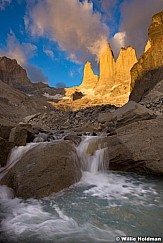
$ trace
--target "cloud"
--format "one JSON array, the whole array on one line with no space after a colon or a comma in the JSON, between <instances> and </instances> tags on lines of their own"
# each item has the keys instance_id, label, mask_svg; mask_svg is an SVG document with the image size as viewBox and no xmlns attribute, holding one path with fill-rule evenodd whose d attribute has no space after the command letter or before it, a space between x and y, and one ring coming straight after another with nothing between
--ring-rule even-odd
<instances>
[{"instance_id":1,"label":"cloud","mask_svg":"<svg viewBox=\"0 0 163 243\"><path fill-rule=\"evenodd\" d=\"M0 49L0 56L6 56L12 59L16 59L18 63L19 64L25 68L30 79L34 82L43 82L47 83L48 82L48 78L44 75L42 70L36 66L34 65L30 65L29 63L29 59L33 57L35 55L37 48L36 46L30 43L20 43L17 39L14 33L11 31L8 35L6 43L6 47Z\"/></svg>"},{"instance_id":2,"label":"cloud","mask_svg":"<svg viewBox=\"0 0 163 243\"><path fill-rule=\"evenodd\" d=\"M1 0L0 3L0 10L4 10L5 9L7 5L11 4L11 0Z\"/></svg>"},{"instance_id":3,"label":"cloud","mask_svg":"<svg viewBox=\"0 0 163 243\"><path fill-rule=\"evenodd\" d=\"M74 76L74 71L71 70L69 73L69 75L72 79Z\"/></svg>"},{"instance_id":4,"label":"cloud","mask_svg":"<svg viewBox=\"0 0 163 243\"><path fill-rule=\"evenodd\" d=\"M56 88L65 88L66 86L67 85L63 82L60 82L56 83L55 87L56 85Z\"/></svg>"},{"instance_id":5,"label":"cloud","mask_svg":"<svg viewBox=\"0 0 163 243\"><path fill-rule=\"evenodd\" d=\"M111 46L114 52L114 55L116 59L118 55L121 48L124 47L125 47L126 33L124 32L119 32L117 33L113 36L114 37L110 39Z\"/></svg>"},{"instance_id":6,"label":"cloud","mask_svg":"<svg viewBox=\"0 0 163 243\"><path fill-rule=\"evenodd\" d=\"M54 58L54 54L52 50L46 49L43 50L45 54L53 59Z\"/></svg>"},{"instance_id":7,"label":"cloud","mask_svg":"<svg viewBox=\"0 0 163 243\"><path fill-rule=\"evenodd\" d=\"M27 63L27 59L31 58L35 53L37 49L38 48L34 45L30 43L20 43L17 39L14 33L12 31L7 35L6 47L2 49L1 47L0 51L0 55L2 56L5 55L13 59L16 59L19 64L22 65L26 65Z\"/></svg>"},{"instance_id":8,"label":"cloud","mask_svg":"<svg viewBox=\"0 0 163 243\"><path fill-rule=\"evenodd\" d=\"M27 64L26 66L25 64L25 67L27 71L28 76L32 82L36 83L39 82L48 83L48 77L44 75L43 70L40 68L34 65Z\"/></svg>"},{"instance_id":9,"label":"cloud","mask_svg":"<svg viewBox=\"0 0 163 243\"><path fill-rule=\"evenodd\" d=\"M163 9L163 0L123 0L122 3L118 0L92 0L94 3L98 11L102 11L103 15L103 19L106 23L110 25L110 33L113 34L116 28L118 31L109 41L114 52L116 57L119 51L121 46L125 46L126 47L130 45L134 47L137 51L138 56L143 53L145 44L146 44L148 35L148 28L151 23L152 16ZM125 38L120 41L119 38L119 33L125 33ZM117 26L117 21L120 14L120 24L121 25Z\"/></svg>"},{"instance_id":10,"label":"cloud","mask_svg":"<svg viewBox=\"0 0 163 243\"><path fill-rule=\"evenodd\" d=\"M99 11L103 13L103 17L105 21L106 19L106 23L107 22L113 19L113 18L118 6L118 0L92 0L92 1L97 9ZM114 22L112 22L112 25L114 25Z\"/></svg>"},{"instance_id":11,"label":"cloud","mask_svg":"<svg viewBox=\"0 0 163 243\"><path fill-rule=\"evenodd\" d=\"M59 47L64 51L66 51L71 59L75 61L80 61L80 62L88 60L93 56L98 57L100 52L101 48L105 44L106 45L109 32L109 28L105 24L101 22L101 16L98 12L93 12L93 4L86 0L82 2L75 0L64 0L60 1L56 0L44 0L40 1L30 9L28 13L25 17L25 25L30 31L33 36L45 36L50 39L58 43Z\"/></svg>"},{"instance_id":12,"label":"cloud","mask_svg":"<svg viewBox=\"0 0 163 243\"><path fill-rule=\"evenodd\" d=\"M151 23L152 16L163 9L163 1L161 0L132 0L125 0L121 6L121 13L122 21L120 27L120 32L124 32L126 33L125 44L126 46L131 45L136 49L139 56L144 50L144 47L147 41L148 32L148 28Z\"/></svg>"}]
</instances>

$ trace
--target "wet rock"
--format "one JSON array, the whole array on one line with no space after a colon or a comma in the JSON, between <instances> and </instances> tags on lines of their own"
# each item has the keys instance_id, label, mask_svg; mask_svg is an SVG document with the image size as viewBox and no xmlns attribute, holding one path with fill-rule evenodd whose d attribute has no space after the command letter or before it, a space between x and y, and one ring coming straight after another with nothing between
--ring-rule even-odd
<instances>
[{"instance_id":1,"label":"wet rock","mask_svg":"<svg viewBox=\"0 0 163 243\"><path fill-rule=\"evenodd\" d=\"M4 167L6 165L9 154L11 150L14 146L14 144L10 142L9 142L6 140L0 137L0 167Z\"/></svg>"},{"instance_id":2,"label":"wet rock","mask_svg":"<svg viewBox=\"0 0 163 243\"><path fill-rule=\"evenodd\" d=\"M16 124L7 120L1 119L0 120L0 137L1 137L8 140L9 138L10 133L12 128L16 126Z\"/></svg>"},{"instance_id":3,"label":"wet rock","mask_svg":"<svg viewBox=\"0 0 163 243\"><path fill-rule=\"evenodd\" d=\"M41 133L41 132L36 136L38 137L34 137L36 138L32 141L35 142L47 142L48 140L48 134L44 133Z\"/></svg>"},{"instance_id":4,"label":"wet rock","mask_svg":"<svg viewBox=\"0 0 163 243\"><path fill-rule=\"evenodd\" d=\"M11 168L1 181L1 185L2 184L6 185L14 190L17 197L28 198L38 198L48 196L54 192L57 192L73 184L79 180L81 176L81 169L79 160L75 149L71 142L67 141L60 141L55 143L39 144L35 147L22 156L20 160Z\"/></svg>"},{"instance_id":5,"label":"wet rock","mask_svg":"<svg viewBox=\"0 0 163 243\"><path fill-rule=\"evenodd\" d=\"M75 145L79 145L81 141L81 136L74 134L71 134L64 136L64 140L68 140L72 141Z\"/></svg>"}]
</instances>

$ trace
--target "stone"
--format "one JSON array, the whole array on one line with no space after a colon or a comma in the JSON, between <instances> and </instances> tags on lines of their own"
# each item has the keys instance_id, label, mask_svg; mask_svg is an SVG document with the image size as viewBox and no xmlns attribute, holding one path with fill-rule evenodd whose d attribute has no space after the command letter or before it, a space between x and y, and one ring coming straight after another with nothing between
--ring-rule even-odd
<instances>
[{"instance_id":1,"label":"stone","mask_svg":"<svg viewBox=\"0 0 163 243\"><path fill-rule=\"evenodd\" d=\"M148 36L150 43L151 47L140 57L138 61L133 67L131 70L131 89L130 100L133 100L137 102L142 101L143 97L147 95L151 89L153 89L155 85L163 79L163 60L162 56L163 50L163 37L162 39L163 33L163 11L153 16L152 21L152 23L148 31Z\"/></svg>"},{"instance_id":2,"label":"stone","mask_svg":"<svg viewBox=\"0 0 163 243\"><path fill-rule=\"evenodd\" d=\"M163 115L154 119L137 121L121 127L117 129L114 133L106 137L98 137L95 139L90 140L86 151L88 155L94 155L99 148L104 150L104 165L105 169L117 171L135 172L139 172L149 174L159 175L163 175L163 153L162 149L163 139Z\"/></svg>"},{"instance_id":3,"label":"stone","mask_svg":"<svg viewBox=\"0 0 163 243\"><path fill-rule=\"evenodd\" d=\"M152 111L141 105L133 101L131 101L124 105L124 106L119 108L113 112L107 113L100 113L98 119L98 121L102 123L107 122L113 122L115 123L117 127L122 126L124 126L130 123L132 123L136 121L145 120L153 118L155 118L155 116Z\"/></svg>"},{"instance_id":4,"label":"stone","mask_svg":"<svg viewBox=\"0 0 163 243\"><path fill-rule=\"evenodd\" d=\"M0 167L4 167L7 163L7 161L9 154L11 150L14 146L14 144L10 142L9 142L6 140L0 137Z\"/></svg>"},{"instance_id":5,"label":"stone","mask_svg":"<svg viewBox=\"0 0 163 243\"><path fill-rule=\"evenodd\" d=\"M154 112L154 114L159 115L159 116L163 114L163 80L161 80L161 81L157 83L153 89L145 96L144 97L141 101L140 104L141 104L148 108Z\"/></svg>"},{"instance_id":6,"label":"stone","mask_svg":"<svg viewBox=\"0 0 163 243\"><path fill-rule=\"evenodd\" d=\"M24 123L27 123L31 120L35 118L36 118L42 114L40 113L35 113L37 114L27 116L24 118L23 119Z\"/></svg>"},{"instance_id":7,"label":"stone","mask_svg":"<svg viewBox=\"0 0 163 243\"><path fill-rule=\"evenodd\" d=\"M48 196L53 193L57 192L70 186L76 182L80 180L81 174L81 168L79 160L77 155L76 150L70 141L58 141L55 143L46 143L39 144L24 154L21 158L7 173L2 179L1 182L2 185L6 185L14 190L16 196L26 199L27 198L39 198Z\"/></svg>"},{"instance_id":8,"label":"stone","mask_svg":"<svg viewBox=\"0 0 163 243\"><path fill-rule=\"evenodd\" d=\"M65 136L64 135L64 140L68 140L72 141L75 145L79 145L81 141L81 136L79 136L75 134L70 134Z\"/></svg>"},{"instance_id":9,"label":"stone","mask_svg":"<svg viewBox=\"0 0 163 243\"><path fill-rule=\"evenodd\" d=\"M1 137L8 140L9 138L10 133L12 128L16 126L16 123L10 121L5 119L0 119L0 137Z\"/></svg>"},{"instance_id":10,"label":"stone","mask_svg":"<svg viewBox=\"0 0 163 243\"><path fill-rule=\"evenodd\" d=\"M72 100L74 101L82 98L84 95L82 92L75 91L72 95Z\"/></svg>"},{"instance_id":11,"label":"stone","mask_svg":"<svg viewBox=\"0 0 163 243\"><path fill-rule=\"evenodd\" d=\"M163 119L157 119L138 121L130 124L120 128L116 130L117 135L108 137L107 140L108 155L109 159L107 164L108 168L112 170L125 171L144 172L145 173L163 175L163 153L162 149L163 139Z\"/></svg>"},{"instance_id":12,"label":"stone","mask_svg":"<svg viewBox=\"0 0 163 243\"><path fill-rule=\"evenodd\" d=\"M34 136L33 129L31 124L19 124L19 125L11 129L11 130L9 138L9 142L11 142L15 144L15 146L25 146L26 144L27 143L33 141Z\"/></svg>"}]
</instances>

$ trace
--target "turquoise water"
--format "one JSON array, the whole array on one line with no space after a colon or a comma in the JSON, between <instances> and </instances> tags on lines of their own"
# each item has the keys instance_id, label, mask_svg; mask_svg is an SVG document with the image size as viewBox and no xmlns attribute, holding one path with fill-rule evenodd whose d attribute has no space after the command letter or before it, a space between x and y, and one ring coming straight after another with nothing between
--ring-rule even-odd
<instances>
[{"instance_id":1,"label":"turquoise water","mask_svg":"<svg viewBox=\"0 0 163 243\"><path fill-rule=\"evenodd\" d=\"M81 162L82 170L82 177L80 182L66 189L47 198L36 200L37 199L24 200L13 197L12 190L4 186L0 186L0 218L1 222L0 233L0 242L7 243L53 243L108 242L115 242L115 239L121 240L123 238L115 238L118 237L127 236L136 237L140 236L163 237L163 177L158 177L129 173L105 171L105 149L100 148L100 142L97 148L98 137L86 137L76 149ZM12 153L8 162L7 170L27 151L36 144L29 144L28 146L15 148ZM95 149L92 155L87 152L90 147ZM1 172L3 177L5 172Z\"/></svg>"},{"instance_id":2,"label":"turquoise water","mask_svg":"<svg viewBox=\"0 0 163 243\"><path fill-rule=\"evenodd\" d=\"M132 173L98 172L93 173L88 171L85 171L80 182L65 190L50 197L38 200L31 199L26 201L16 198L12 198L12 192L4 186L0 188L0 207L1 231L0 242L40 243L61 242L68 242L72 243L83 242L115 242L115 237L128 236L140 236L163 237L163 177L144 176Z\"/></svg>"}]
</instances>

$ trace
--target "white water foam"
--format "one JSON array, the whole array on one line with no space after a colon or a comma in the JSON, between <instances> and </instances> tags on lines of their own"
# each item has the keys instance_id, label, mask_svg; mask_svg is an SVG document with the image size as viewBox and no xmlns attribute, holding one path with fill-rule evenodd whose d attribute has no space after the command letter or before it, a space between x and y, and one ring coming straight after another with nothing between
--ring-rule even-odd
<instances>
[{"instance_id":1,"label":"white water foam","mask_svg":"<svg viewBox=\"0 0 163 243\"><path fill-rule=\"evenodd\" d=\"M40 202L33 199L25 203L17 199L13 199L11 204L7 203L6 206L12 208L10 214L8 214L7 218L2 221L2 231L8 232L8 236L15 239L20 237L24 239L31 239L40 238L42 242L47 240L51 242L75 242L70 239L76 239L76 242L83 242L83 240L90 239L95 239L95 242L104 242L110 239L114 239L118 235L124 235L123 231L117 230L112 230L106 226L102 229L88 222L82 225L78 224L73 218L67 216L64 211L60 209L58 205L52 202L50 203L50 207L54 209L51 213L44 210L44 209ZM59 239L56 241L53 239ZM32 240L28 242L33 242ZM92 242L91 240L87 242Z\"/></svg>"},{"instance_id":2,"label":"white water foam","mask_svg":"<svg viewBox=\"0 0 163 243\"><path fill-rule=\"evenodd\" d=\"M9 170L10 169L15 165L18 160L20 160L23 155L30 150L35 147L38 146L38 143L30 143L25 146L22 146L14 147L11 151L9 158L7 162L7 165L4 167L0 168L0 181L3 177Z\"/></svg>"},{"instance_id":3,"label":"white water foam","mask_svg":"<svg viewBox=\"0 0 163 243\"><path fill-rule=\"evenodd\" d=\"M100 141L100 137L93 137L89 136L84 139L77 148L77 151L82 164L82 177L80 183L86 184L92 186L89 190L85 190L85 194L89 194L93 196L102 198L110 200L115 199L128 200L129 195L135 195L135 203L141 204L145 202L145 198L148 199L148 193L153 193L153 195L157 195L157 192L152 188L143 183L136 184L137 180L124 175L120 175L118 174L105 171L105 149L101 148ZM94 151L90 156L89 151L89 147L90 145L95 147L91 151ZM109 161L106 162L109 163Z\"/></svg>"},{"instance_id":4,"label":"white water foam","mask_svg":"<svg viewBox=\"0 0 163 243\"><path fill-rule=\"evenodd\" d=\"M105 148L101 148L100 142L99 144L98 142L99 138L97 137L92 136L88 136L84 138L84 139L77 148L77 152L81 162L83 172L84 171L88 171L91 173L95 173L100 170L103 171L104 169L104 158ZM95 146L95 148L92 148L91 155L89 152L89 148L90 144L91 146Z\"/></svg>"},{"instance_id":5,"label":"white water foam","mask_svg":"<svg viewBox=\"0 0 163 243\"><path fill-rule=\"evenodd\" d=\"M4 209L6 215L2 221L2 230L12 237L17 237L18 239L26 239L30 242L34 242L34 239L40 239L40 242L87 242L108 242L108 239L114 242L115 236L120 236L125 235L125 231L127 232L128 228L119 227L119 224L114 227L109 223L118 219L118 212L122 213L122 217L126 217L126 211L123 212L123 207L126 202L127 208L135 206L139 204L149 206L149 202L151 202L151 196L153 197L152 201L155 208L154 200L158 200L158 194L152 186L138 178L126 174L110 173L107 174L104 170L104 154L105 150L100 148L100 144L91 154L88 154L88 147L90 143L95 142L100 138L94 137L88 137L80 143L77 149L78 154L82 162L82 176L81 181L74 186L75 189L79 188L80 194L72 193L72 198L68 197L64 202L64 205L68 204L67 211L60 204L55 201L55 194L53 198L47 198L46 201L50 200L50 207L38 200L31 199L25 202L16 198L12 199L12 191L5 186L0 187L0 193L2 196L0 201ZM8 163L12 165L14 161L18 161L24 152L27 152L33 145L23 148L19 148L17 152L14 150L12 159ZM90 217L89 222L80 223L80 216L83 212L82 210L86 211ZM99 217L102 217L104 211L107 219L104 224ZM93 215L98 213L98 207L101 212L97 217L93 217ZM75 211L74 201L78 205L79 209ZM66 193L66 189L62 194L61 199L63 198ZM113 217L115 214L116 218L111 219L108 217ZM88 199L91 203L86 204ZM115 207L116 211L111 212ZM90 212L94 209L94 214ZM122 210L117 208L119 205ZM100 203L97 199L100 199ZM76 202L77 195L78 197Z\"/></svg>"}]
</instances>

